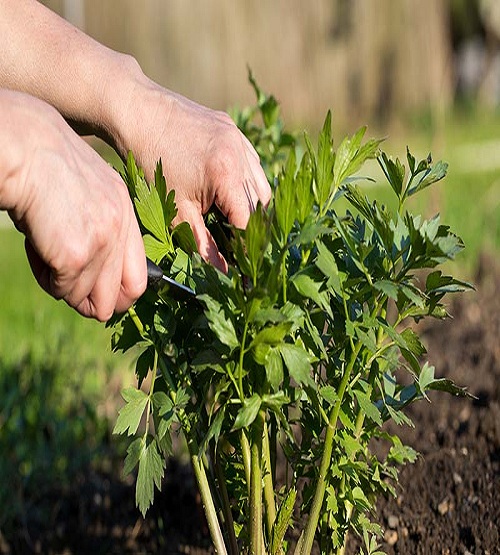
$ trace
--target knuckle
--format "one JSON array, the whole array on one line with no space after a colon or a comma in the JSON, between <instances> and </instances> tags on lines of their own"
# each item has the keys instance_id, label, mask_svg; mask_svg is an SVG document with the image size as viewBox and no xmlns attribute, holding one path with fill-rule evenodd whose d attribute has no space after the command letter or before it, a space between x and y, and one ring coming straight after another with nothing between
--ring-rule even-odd
<instances>
[{"instance_id":1,"label":"knuckle","mask_svg":"<svg viewBox=\"0 0 500 555\"><path fill-rule=\"evenodd\" d=\"M215 180L216 179L228 178L233 174L240 171L240 157L236 149L229 141L225 140L218 143L209 162L209 169L210 177Z\"/></svg>"},{"instance_id":2,"label":"knuckle","mask_svg":"<svg viewBox=\"0 0 500 555\"><path fill-rule=\"evenodd\" d=\"M146 288L147 283L147 279L138 279L140 280L135 280L130 284L128 286L125 292L127 299L129 299L131 304L137 300L144 292Z\"/></svg>"},{"instance_id":3,"label":"knuckle","mask_svg":"<svg viewBox=\"0 0 500 555\"><path fill-rule=\"evenodd\" d=\"M90 316L95 319L101 322L105 322L109 320L113 315L114 311L112 307L105 305L101 303L96 305L92 305L90 312Z\"/></svg>"}]
</instances>

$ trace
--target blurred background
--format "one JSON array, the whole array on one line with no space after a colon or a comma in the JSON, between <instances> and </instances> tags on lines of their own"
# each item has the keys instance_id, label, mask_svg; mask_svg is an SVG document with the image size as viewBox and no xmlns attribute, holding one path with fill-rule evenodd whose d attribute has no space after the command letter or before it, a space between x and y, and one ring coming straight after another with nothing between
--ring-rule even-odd
<instances>
[{"instance_id":1,"label":"blurred background","mask_svg":"<svg viewBox=\"0 0 500 555\"><path fill-rule=\"evenodd\" d=\"M250 66L263 86L274 93L282 105L286 121L292 126L317 124L327 109L333 108L338 124L345 125L373 122L384 125L424 109L437 120L458 101L478 101L483 107L496 108L500 100L500 9L494 0L320 0L306 5L299 0L277 0L273 2L215 0L194 4L180 0L149 0L139 4L133 0L110 0L98 3L87 0L46 0L46 4L98 40L115 49L133 54L149 76L166 86L209 106L224 109L235 103L246 103L252 100L246 81L246 65Z\"/></svg>"},{"instance_id":2,"label":"blurred background","mask_svg":"<svg viewBox=\"0 0 500 555\"><path fill-rule=\"evenodd\" d=\"M403 157L407 145L422 158L431 150L435 159L444 159L450 163L449 176L421 199L419 208L427 215L440 212L444 221L465 240L466 248L454 270L461 278L473 280L481 256L497 257L500 242L500 4L497 0L304 0L246 1L124 0L45 0L45 4L102 43L136 57L146 74L161 84L212 108L225 110L254 103L254 95L246 76L250 66L260 86L279 100L285 125L291 130L307 130L314 139L328 109L332 109L336 141L366 123L369 136L386 136L385 151ZM5 214L0 215L0 482L0 552L7 552L18 533L37 551L37 531L54 524L53 491L59 501L79 483L87 483L89 475L106 467L112 476L118 474L123 450L109 435L121 403L120 389L134 383L132 356L110 355L110 332L99 324L81 319L68 308L44 295L38 288L25 261L22 237L8 224ZM375 185L369 195L379 194Z\"/></svg>"}]
</instances>

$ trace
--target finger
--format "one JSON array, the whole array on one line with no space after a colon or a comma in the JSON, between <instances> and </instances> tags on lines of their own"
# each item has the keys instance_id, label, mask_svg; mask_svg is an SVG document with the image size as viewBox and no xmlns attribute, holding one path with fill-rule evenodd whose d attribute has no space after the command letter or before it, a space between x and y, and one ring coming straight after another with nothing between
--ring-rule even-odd
<instances>
[{"instance_id":1,"label":"finger","mask_svg":"<svg viewBox=\"0 0 500 555\"><path fill-rule=\"evenodd\" d=\"M123 267L123 252L117 248L107 256L102 267L93 269L95 281L91 291L88 296L88 307L90 316L100 321L105 321L109 320L115 311L120 293Z\"/></svg>"},{"instance_id":2,"label":"finger","mask_svg":"<svg viewBox=\"0 0 500 555\"><path fill-rule=\"evenodd\" d=\"M260 158L257 152L252 144L248 138L242 133L243 141L244 141L247 148L247 149L254 159L255 158L260 164Z\"/></svg>"},{"instance_id":3,"label":"finger","mask_svg":"<svg viewBox=\"0 0 500 555\"><path fill-rule=\"evenodd\" d=\"M187 221L191 227L198 247L198 251L204 260L208 261L220 270L226 273L228 267L226 261L219 251L214 239L206 227L201 212L201 208L188 201L178 201L178 209L177 220L182 221Z\"/></svg>"},{"instance_id":4,"label":"finger","mask_svg":"<svg viewBox=\"0 0 500 555\"><path fill-rule=\"evenodd\" d=\"M125 312L145 291L147 284L147 279L146 258L143 241L135 218L131 218L129 233L130 238L126 242L123 260L123 265L120 289L116 303L115 310L118 313Z\"/></svg>"},{"instance_id":5,"label":"finger","mask_svg":"<svg viewBox=\"0 0 500 555\"><path fill-rule=\"evenodd\" d=\"M227 218L230 224L240 229L244 229L248 222L250 215L255 209L258 203L259 199L254 186L250 184L249 180L245 180L238 186L226 187L224 197L216 199L216 203L220 210Z\"/></svg>"},{"instance_id":6,"label":"finger","mask_svg":"<svg viewBox=\"0 0 500 555\"><path fill-rule=\"evenodd\" d=\"M271 188L264 171L259 160L252 157L247 157L252 175L251 183L252 183L258 198L265 208L268 206L272 193Z\"/></svg>"}]
</instances>

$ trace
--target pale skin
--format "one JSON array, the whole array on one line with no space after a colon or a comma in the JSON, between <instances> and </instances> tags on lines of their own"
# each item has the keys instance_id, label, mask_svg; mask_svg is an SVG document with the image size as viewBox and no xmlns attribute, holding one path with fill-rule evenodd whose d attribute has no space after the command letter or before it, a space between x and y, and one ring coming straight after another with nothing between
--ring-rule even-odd
<instances>
[{"instance_id":1,"label":"pale skin","mask_svg":"<svg viewBox=\"0 0 500 555\"><path fill-rule=\"evenodd\" d=\"M26 236L26 249L32 270L41 287L56 298L64 300L83 315L105 321L115 312L124 312L146 289L146 268L143 244L126 188L118 174L77 134L93 134L109 142L123 158L131 150L148 177L152 176L157 161L161 158L168 187L175 190L179 221L186 220L191 224L201 255L224 271L226 263L204 224L203 215L215 203L234 226L244 227L252 209L259 201L267 205L272 193L254 149L226 114L206 108L158 85L146 77L132 57L112 51L89 37L34 0L0 0L0 209L7 210L16 225Z\"/></svg>"}]
</instances>

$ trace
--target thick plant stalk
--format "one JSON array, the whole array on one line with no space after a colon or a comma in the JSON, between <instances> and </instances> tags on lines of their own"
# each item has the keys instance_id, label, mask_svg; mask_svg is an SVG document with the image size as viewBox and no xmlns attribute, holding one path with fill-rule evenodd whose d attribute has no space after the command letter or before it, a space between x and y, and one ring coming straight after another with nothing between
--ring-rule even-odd
<instances>
[{"instance_id":1,"label":"thick plant stalk","mask_svg":"<svg viewBox=\"0 0 500 555\"><path fill-rule=\"evenodd\" d=\"M268 537L270 540L272 530L276 517L276 510L274 494L274 489L271 462L269 438L268 431L268 427L266 422L264 422L263 431L263 439L262 450L264 466L264 474L263 478L264 482L264 502L266 514L266 522Z\"/></svg>"},{"instance_id":2,"label":"thick plant stalk","mask_svg":"<svg viewBox=\"0 0 500 555\"><path fill-rule=\"evenodd\" d=\"M250 555L264 555L264 549L262 533L262 444L264 421L264 413L261 409L253 425L251 440L251 468L250 491L250 496L249 500L250 508L249 532L250 538Z\"/></svg>"},{"instance_id":3,"label":"thick plant stalk","mask_svg":"<svg viewBox=\"0 0 500 555\"><path fill-rule=\"evenodd\" d=\"M242 453L243 463L248 496L250 497L251 468L251 454L250 445L245 430L241 429L240 442Z\"/></svg>"},{"instance_id":4,"label":"thick plant stalk","mask_svg":"<svg viewBox=\"0 0 500 555\"><path fill-rule=\"evenodd\" d=\"M222 555L227 555L227 551L217 515L216 509L213 500L204 466L198 454L198 450L197 446L193 441L188 442L192 465L200 493L203 506L212 540L216 553Z\"/></svg>"},{"instance_id":5,"label":"thick plant stalk","mask_svg":"<svg viewBox=\"0 0 500 555\"><path fill-rule=\"evenodd\" d=\"M222 509L225 521L227 533L229 540L229 549L230 555L238 555L238 548L237 541L234 530L234 523L231 510L231 506L226 485L223 468L222 467L218 452L213 454L215 473L222 500Z\"/></svg>"},{"instance_id":6,"label":"thick plant stalk","mask_svg":"<svg viewBox=\"0 0 500 555\"><path fill-rule=\"evenodd\" d=\"M357 356L362 346L361 342L358 342L352 354L351 359L339 386L337 402L332 410L329 421L325 437L323 455L321 460L320 469L310 514L302 537L301 537L297 546L296 553L302 555L309 555L311 552L323 502L324 496L326 489L326 476L331 463L331 458L333 450L333 443L336 429L336 425L344 395Z\"/></svg>"}]
</instances>

